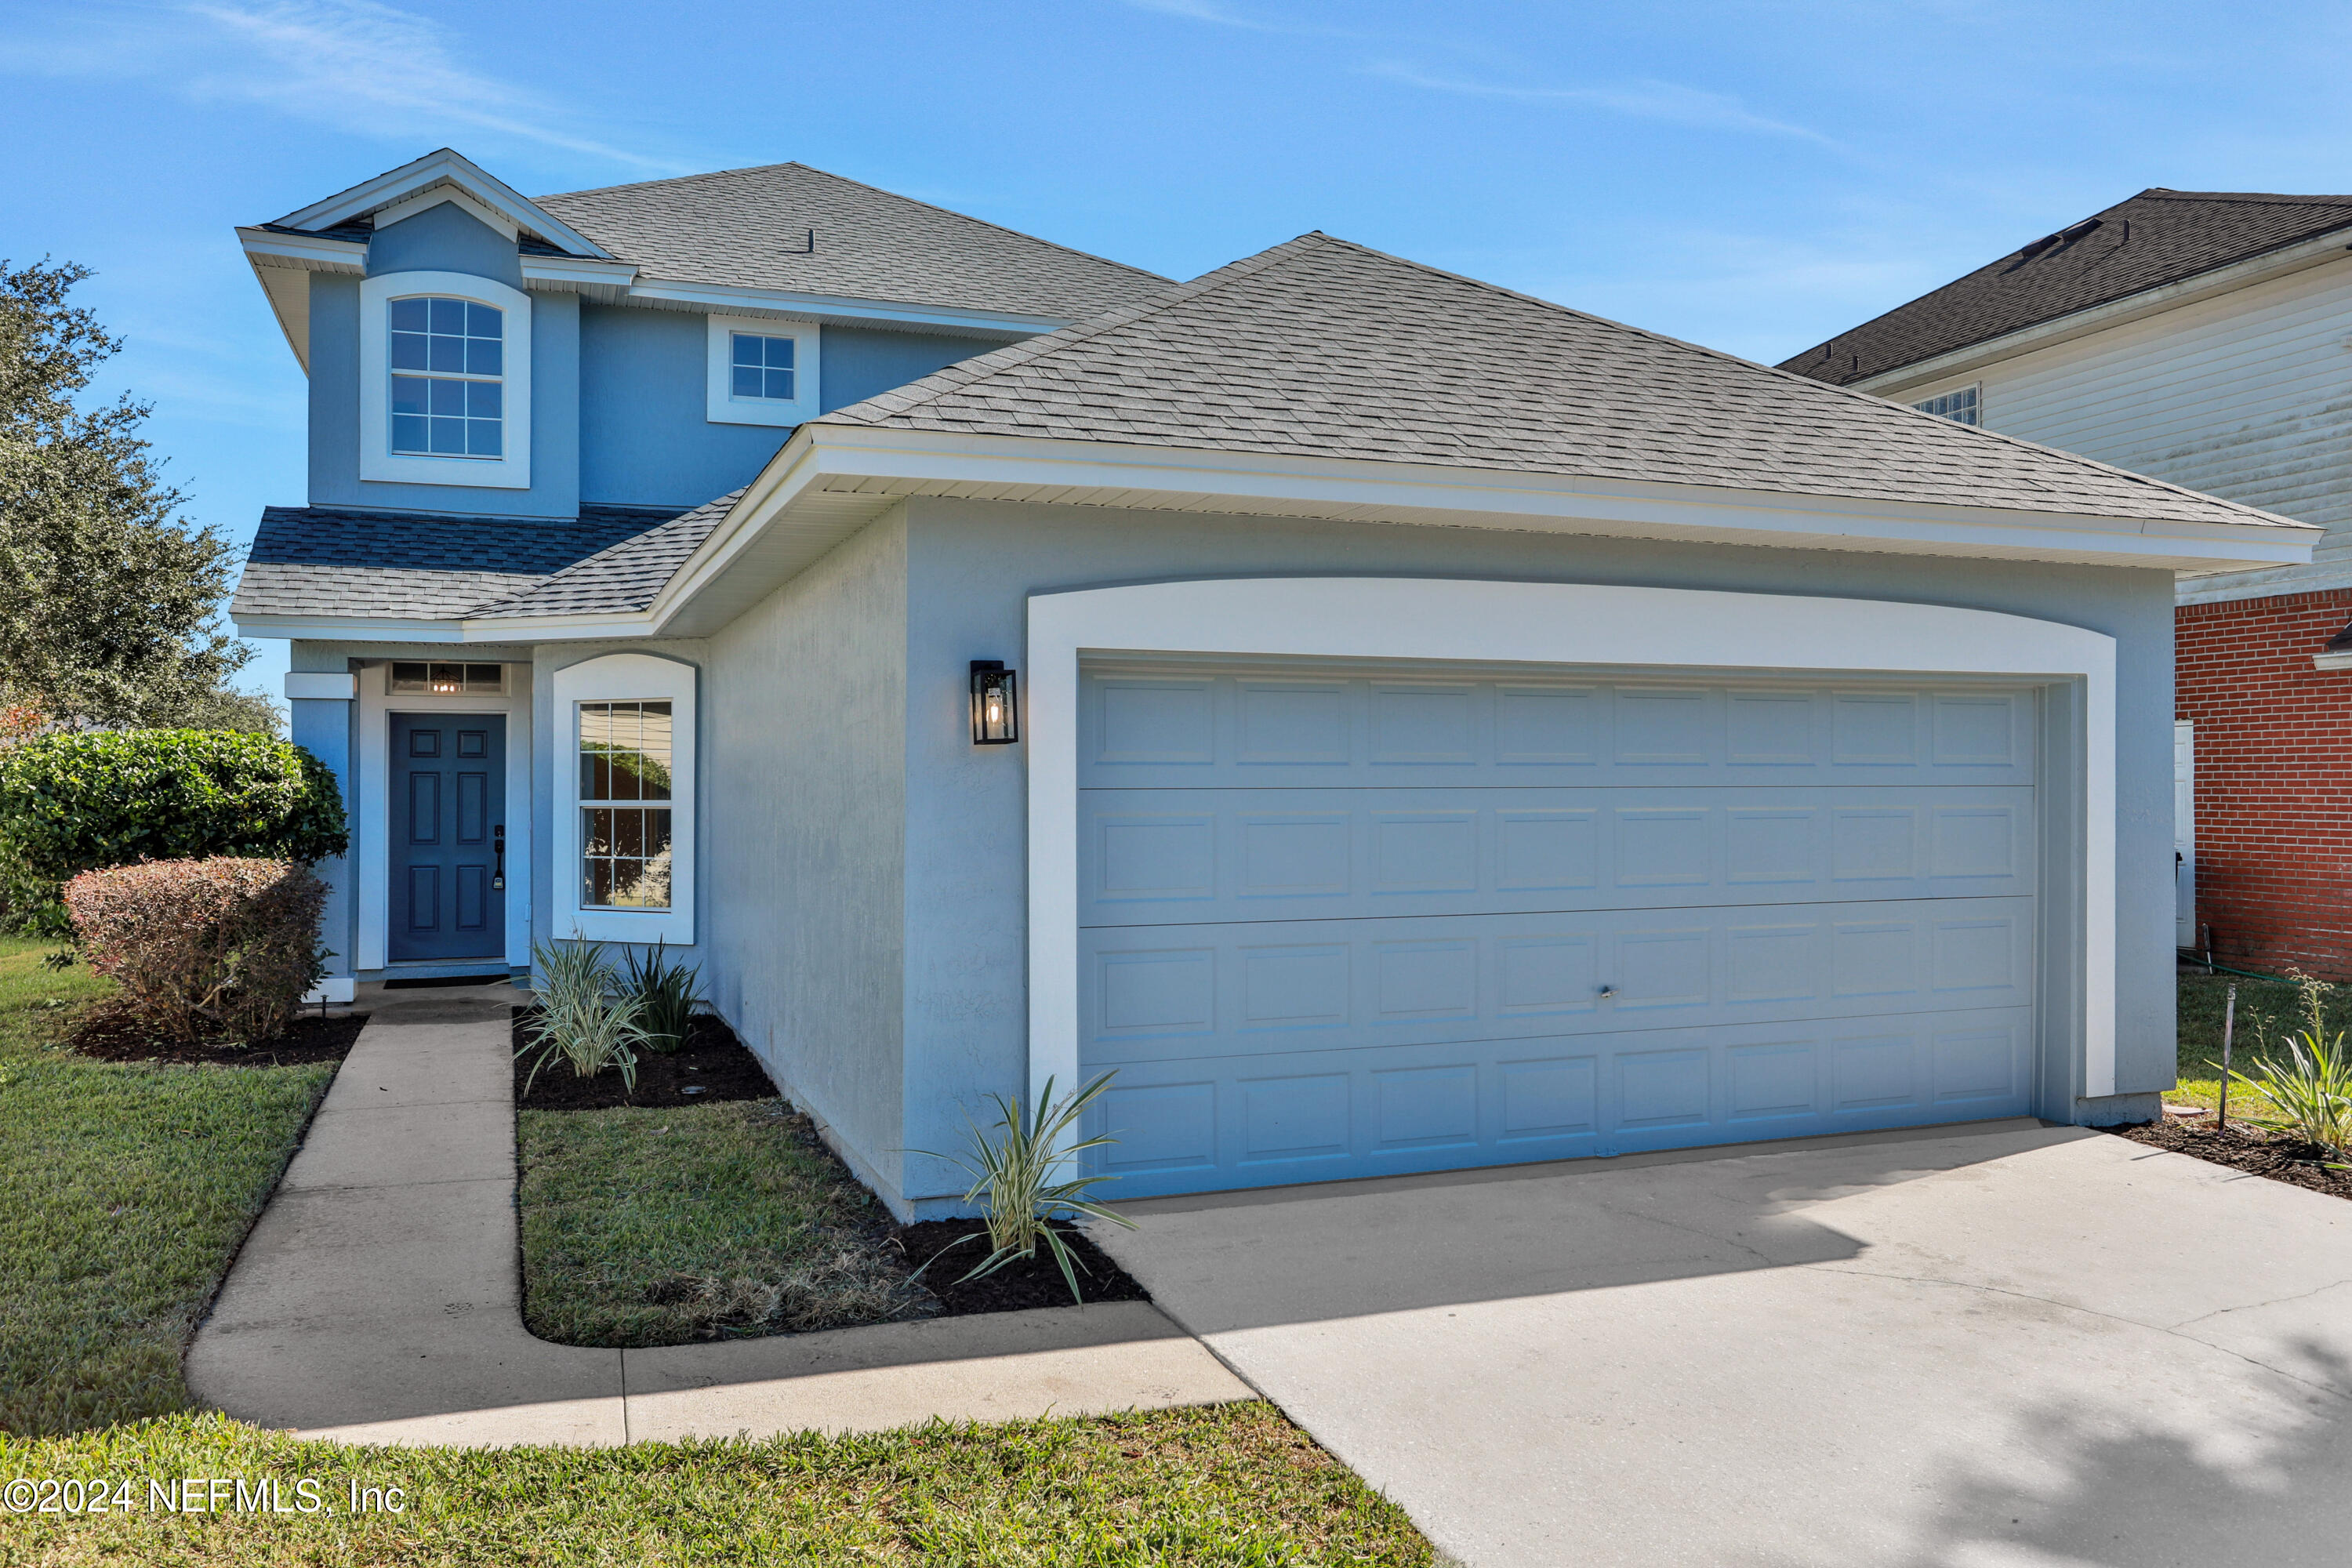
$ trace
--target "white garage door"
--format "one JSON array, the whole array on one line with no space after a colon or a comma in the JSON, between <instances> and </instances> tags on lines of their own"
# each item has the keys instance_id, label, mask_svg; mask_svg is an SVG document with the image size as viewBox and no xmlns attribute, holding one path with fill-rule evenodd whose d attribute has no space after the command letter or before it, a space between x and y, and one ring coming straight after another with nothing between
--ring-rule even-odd
<instances>
[{"instance_id":1,"label":"white garage door","mask_svg":"<svg viewBox=\"0 0 2352 1568\"><path fill-rule=\"evenodd\" d=\"M1122 1198L2022 1114L2029 1104L2035 910L2034 693L2010 684L1756 681L1101 664L1085 669L1080 751L1081 1068L1117 1075L1092 1124L1119 1141L1094 1157Z\"/></svg>"}]
</instances>

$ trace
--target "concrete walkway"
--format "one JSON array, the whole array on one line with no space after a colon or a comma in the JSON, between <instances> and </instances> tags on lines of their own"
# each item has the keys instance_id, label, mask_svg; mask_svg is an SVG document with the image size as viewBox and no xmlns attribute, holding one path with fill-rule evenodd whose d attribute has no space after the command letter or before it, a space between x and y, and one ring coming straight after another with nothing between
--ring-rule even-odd
<instances>
[{"instance_id":1,"label":"concrete walkway","mask_svg":"<svg viewBox=\"0 0 2352 1568\"><path fill-rule=\"evenodd\" d=\"M807 1429L874 1431L931 1418L993 1419L1194 1405L1255 1397L1250 1389L1148 1303L1126 1303L967 1317L639 1352L562 1347L536 1339L522 1327L508 1008L526 996L504 986L383 992L278 1192L236 1261L187 1357L188 1384L199 1399L256 1424L362 1442L470 1445L593 1444Z\"/></svg>"},{"instance_id":2,"label":"concrete walkway","mask_svg":"<svg viewBox=\"0 0 2352 1568\"><path fill-rule=\"evenodd\" d=\"M2060 1568L2063 1565L2343 1564L2352 1525L2352 1204L2099 1134L2014 1122L1697 1155L1656 1156L1123 1205L1142 1228L1100 1237L1160 1302L1366 1479L1402 1503L1440 1548L1477 1567Z\"/></svg>"}]
</instances>

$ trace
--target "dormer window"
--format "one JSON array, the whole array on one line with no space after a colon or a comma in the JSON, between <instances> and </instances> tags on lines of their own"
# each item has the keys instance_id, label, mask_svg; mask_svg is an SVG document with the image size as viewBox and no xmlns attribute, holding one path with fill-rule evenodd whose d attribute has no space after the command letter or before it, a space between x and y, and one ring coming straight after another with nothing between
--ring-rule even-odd
<instances>
[{"instance_id":1,"label":"dormer window","mask_svg":"<svg viewBox=\"0 0 2352 1568\"><path fill-rule=\"evenodd\" d=\"M436 296L394 299L390 304L392 452L404 454L497 458L503 456L503 360L504 312L497 307L466 300Z\"/></svg>"},{"instance_id":2,"label":"dormer window","mask_svg":"<svg viewBox=\"0 0 2352 1568\"><path fill-rule=\"evenodd\" d=\"M708 418L711 423L792 426L818 414L820 328L814 323L771 319L712 315L709 321Z\"/></svg>"},{"instance_id":3,"label":"dormer window","mask_svg":"<svg viewBox=\"0 0 2352 1568\"><path fill-rule=\"evenodd\" d=\"M530 488L530 296L494 279L467 274L419 270L380 273L361 284L361 479L364 481L460 487Z\"/></svg>"}]
</instances>

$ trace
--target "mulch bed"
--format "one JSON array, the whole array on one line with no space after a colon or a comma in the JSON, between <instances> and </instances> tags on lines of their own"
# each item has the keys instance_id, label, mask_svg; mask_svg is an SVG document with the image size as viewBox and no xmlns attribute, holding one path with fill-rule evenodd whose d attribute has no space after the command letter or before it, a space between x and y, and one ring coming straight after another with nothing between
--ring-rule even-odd
<instances>
[{"instance_id":1,"label":"mulch bed","mask_svg":"<svg viewBox=\"0 0 2352 1568\"><path fill-rule=\"evenodd\" d=\"M943 1317L1073 1305L1070 1289L1048 1249L1041 1246L1035 1258L1008 1265L979 1279L957 1282L988 1255L984 1222L975 1219L953 1219L920 1223L898 1229L896 1239L913 1268L930 1263L921 1281L941 1302ZM1055 1226L1079 1264L1078 1285L1086 1302L1150 1300L1148 1291L1073 1226ZM982 1238L957 1247L950 1244L977 1231Z\"/></svg>"},{"instance_id":2,"label":"mulch bed","mask_svg":"<svg viewBox=\"0 0 2352 1568\"><path fill-rule=\"evenodd\" d=\"M2108 1130L2137 1143L2186 1154L2253 1174L2352 1200L2352 1172L2327 1169L2318 1162L2330 1158L2322 1148L2288 1137L2273 1136L2232 1123L2225 1130L2201 1121L2170 1121Z\"/></svg>"},{"instance_id":3,"label":"mulch bed","mask_svg":"<svg viewBox=\"0 0 2352 1568\"><path fill-rule=\"evenodd\" d=\"M740 1043L724 1020L706 1015L695 1017L685 1043L675 1053L642 1055L637 1065L634 1089L625 1087L617 1071L583 1079L559 1059L540 1069L526 1099L523 1089L531 1070L530 1058L517 1056L512 1081L518 1107L531 1110L576 1110L626 1107L654 1109L688 1106L715 1101L776 1099L779 1092L756 1058ZM530 1042L527 1026L534 1009L513 1008L512 1043L519 1053Z\"/></svg>"},{"instance_id":4,"label":"mulch bed","mask_svg":"<svg viewBox=\"0 0 2352 1568\"><path fill-rule=\"evenodd\" d=\"M300 1015L285 1033L269 1039L247 1043L207 1038L187 1045L159 1037L152 1026L138 1021L121 1008L101 1005L86 1016L68 1037L64 1044L77 1054L99 1059L236 1068L271 1068L343 1060L367 1021L364 1014L321 1017L314 1013Z\"/></svg>"}]
</instances>

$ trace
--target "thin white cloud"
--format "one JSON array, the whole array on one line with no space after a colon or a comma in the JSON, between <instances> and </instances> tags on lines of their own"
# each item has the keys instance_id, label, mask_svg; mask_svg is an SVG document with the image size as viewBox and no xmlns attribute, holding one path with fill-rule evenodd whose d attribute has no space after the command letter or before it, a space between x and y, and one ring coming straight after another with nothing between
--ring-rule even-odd
<instances>
[{"instance_id":1,"label":"thin white cloud","mask_svg":"<svg viewBox=\"0 0 2352 1568\"><path fill-rule=\"evenodd\" d=\"M1525 87L1431 73L1405 63L1383 62L1366 67L1367 73L1423 89L1499 100L1582 105L1628 116L1691 127L1790 137L1835 147L1838 143L1815 131L1754 113L1734 97L1654 79L1600 86L1568 88Z\"/></svg>"},{"instance_id":2,"label":"thin white cloud","mask_svg":"<svg viewBox=\"0 0 2352 1568\"><path fill-rule=\"evenodd\" d=\"M1208 0L1120 0L1129 8L1242 31L1295 37L1313 37L1361 40L1370 37L1360 32L1318 25L1299 24L1255 15Z\"/></svg>"},{"instance_id":3,"label":"thin white cloud","mask_svg":"<svg viewBox=\"0 0 2352 1568\"><path fill-rule=\"evenodd\" d=\"M545 94L457 64L450 31L429 18L371 0L187 0L165 6L77 5L49 38L19 37L0 47L0 69L71 76L163 78L187 97L206 101L245 101L357 134L407 140L470 131L519 140L658 173L685 172L674 163L641 155L579 132L576 115Z\"/></svg>"}]
</instances>

